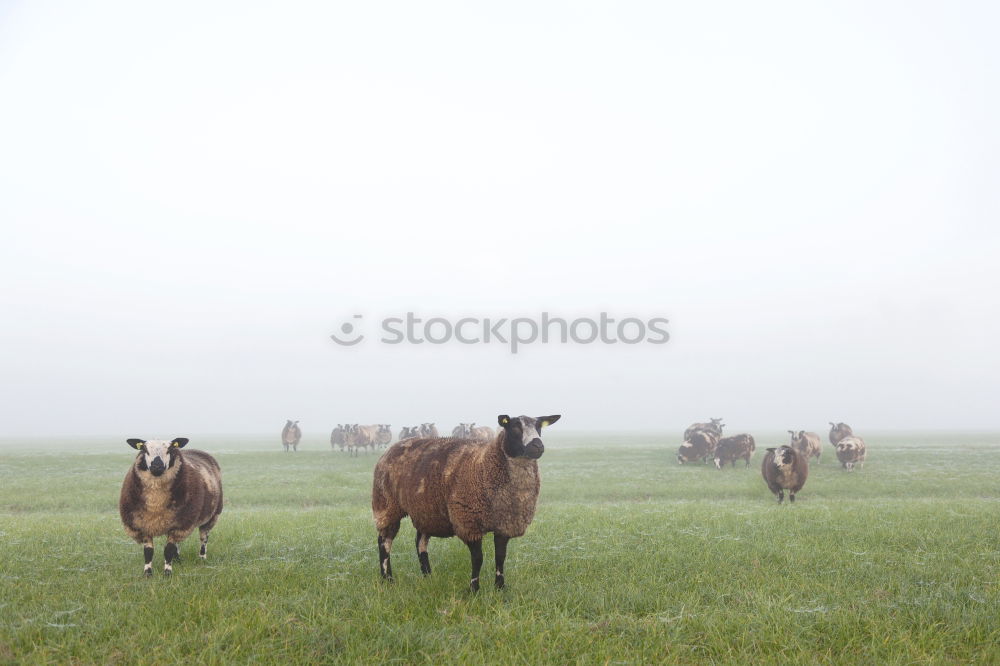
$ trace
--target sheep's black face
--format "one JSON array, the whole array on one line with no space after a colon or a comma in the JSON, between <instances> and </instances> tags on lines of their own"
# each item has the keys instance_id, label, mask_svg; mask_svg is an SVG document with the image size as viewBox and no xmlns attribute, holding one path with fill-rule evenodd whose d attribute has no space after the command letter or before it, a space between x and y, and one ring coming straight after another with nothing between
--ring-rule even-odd
<instances>
[{"instance_id":1,"label":"sheep's black face","mask_svg":"<svg viewBox=\"0 0 1000 666\"><path fill-rule=\"evenodd\" d=\"M147 441L136 439L128 439L127 444L140 451L140 455L138 459L138 468L142 471L147 471L154 477L162 476L166 471L174 466L179 449L186 445L190 441L186 438L177 438L169 442L161 440L153 440Z\"/></svg>"},{"instance_id":2,"label":"sheep's black face","mask_svg":"<svg viewBox=\"0 0 1000 666\"><path fill-rule=\"evenodd\" d=\"M544 454L544 447L540 435L542 428L559 420L560 415L553 415L534 418L525 416L513 418L506 415L499 415L498 422L505 432L504 443L505 453L512 458L538 459Z\"/></svg>"}]
</instances>

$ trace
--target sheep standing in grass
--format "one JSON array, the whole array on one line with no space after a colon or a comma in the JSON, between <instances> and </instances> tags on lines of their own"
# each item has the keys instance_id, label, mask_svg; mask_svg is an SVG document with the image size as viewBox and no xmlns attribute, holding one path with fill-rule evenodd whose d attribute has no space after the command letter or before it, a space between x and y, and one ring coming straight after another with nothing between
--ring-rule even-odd
<instances>
[{"instance_id":1,"label":"sheep standing in grass","mask_svg":"<svg viewBox=\"0 0 1000 666\"><path fill-rule=\"evenodd\" d=\"M422 438L433 438L435 439L441 437L435 423L424 423L420 425L419 433Z\"/></svg>"},{"instance_id":2,"label":"sheep standing in grass","mask_svg":"<svg viewBox=\"0 0 1000 666\"><path fill-rule=\"evenodd\" d=\"M803 455L808 459L814 457L819 461L822 450L820 437L817 433L802 431L797 431L788 430L791 437L790 445Z\"/></svg>"},{"instance_id":3,"label":"sheep standing in grass","mask_svg":"<svg viewBox=\"0 0 1000 666\"><path fill-rule=\"evenodd\" d=\"M866 446L864 440L859 437L849 436L838 441L836 445L836 454L843 467L849 471L853 471L855 465L859 463L862 468L866 457Z\"/></svg>"},{"instance_id":4,"label":"sheep standing in grass","mask_svg":"<svg viewBox=\"0 0 1000 666\"><path fill-rule=\"evenodd\" d=\"M494 532L497 589L504 587L504 564L508 539L523 535L533 519L540 485L537 461L545 451L539 431L561 418L557 415L534 418L525 416L513 418L503 415L497 417L502 430L491 442L446 438L405 440L392 445L375 464L372 497L373 514L377 532L381 576L392 580L390 552L402 518L408 515L417 531L416 546L422 574L431 573L427 549L429 538L458 536L469 548L472 563L471 588L477 592L482 561L482 538L489 532Z\"/></svg>"},{"instance_id":5,"label":"sheep standing in grass","mask_svg":"<svg viewBox=\"0 0 1000 666\"><path fill-rule=\"evenodd\" d=\"M386 448L392 441L392 435L391 426L388 424L379 424L376 436L376 443L379 448Z\"/></svg>"},{"instance_id":6,"label":"sheep standing in grass","mask_svg":"<svg viewBox=\"0 0 1000 666\"><path fill-rule=\"evenodd\" d=\"M744 459L746 463L745 467L749 468L751 458L755 450L755 442L753 437L748 434L740 434L720 439L715 449L714 460L717 469L721 469L727 462L731 462L734 468L737 459Z\"/></svg>"},{"instance_id":7,"label":"sheep standing in grass","mask_svg":"<svg viewBox=\"0 0 1000 666\"><path fill-rule=\"evenodd\" d=\"M288 452L290 447L297 452L297 447L302 437L302 433L297 421L287 420L285 425L282 430L281 437L285 452Z\"/></svg>"},{"instance_id":8,"label":"sheep standing in grass","mask_svg":"<svg viewBox=\"0 0 1000 666\"><path fill-rule=\"evenodd\" d=\"M807 457L788 445L775 448L768 448L762 464L762 475L768 487L776 496L780 505L784 498L784 491L788 489L790 502L795 502L795 495L805 484L808 474L808 464Z\"/></svg>"},{"instance_id":9,"label":"sheep standing in grass","mask_svg":"<svg viewBox=\"0 0 1000 666\"><path fill-rule=\"evenodd\" d=\"M347 428L342 424L338 424L337 427L332 430L330 438L331 449L338 447L342 452L347 444Z\"/></svg>"},{"instance_id":10,"label":"sheep standing in grass","mask_svg":"<svg viewBox=\"0 0 1000 666\"><path fill-rule=\"evenodd\" d=\"M124 480L120 496L120 514L126 533L144 548L144 574L152 576L153 542L154 537L167 535L167 542L164 551L164 575L171 575L172 561L178 556L178 545L198 527L200 535L200 558L206 558L208 536L222 510L223 500L220 467L212 456L200 450L180 451L188 442L188 438L177 438L171 441L128 439L128 444L139 452Z\"/></svg>"}]
</instances>

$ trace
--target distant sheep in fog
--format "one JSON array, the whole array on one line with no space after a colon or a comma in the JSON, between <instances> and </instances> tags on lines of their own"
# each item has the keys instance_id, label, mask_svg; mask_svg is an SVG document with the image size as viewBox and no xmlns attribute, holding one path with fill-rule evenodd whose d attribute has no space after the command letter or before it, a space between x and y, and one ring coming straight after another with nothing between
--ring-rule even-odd
<instances>
[{"instance_id":1,"label":"distant sheep in fog","mask_svg":"<svg viewBox=\"0 0 1000 666\"><path fill-rule=\"evenodd\" d=\"M287 420L281 434L281 438L285 452L288 452L290 447L297 452L297 447L302 437L302 433L297 421Z\"/></svg>"},{"instance_id":2,"label":"distant sheep in fog","mask_svg":"<svg viewBox=\"0 0 1000 666\"><path fill-rule=\"evenodd\" d=\"M796 431L788 430L791 437L790 445L807 458L815 457L817 461L820 459L822 450L820 437L817 433L802 431L804 430Z\"/></svg>"},{"instance_id":3,"label":"distant sheep in fog","mask_svg":"<svg viewBox=\"0 0 1000 666\"><path fill-rule=\"evenodd\" d=\"M838 441L836 445L836 454L838 459L841 463L843 468L852 471L857 463L862 469L866 456L866 446L864 441L859 437L849 436Z\"/></svg>"},{"instance_id":4,"label":"distant sheep in fog","mask_svg":"<svg viewBox=\"0 0 1000 666\"><path fill-rule=\"evenodd\" d=\"M751 458L755 450L755 440L750 434L740 434L720 439L715 450L714 461L717 468L721 469L727 462L731 462L734 468L737 459L744 459L746 462L746 467L749 468Z\"/></svg>"}]
</instances>

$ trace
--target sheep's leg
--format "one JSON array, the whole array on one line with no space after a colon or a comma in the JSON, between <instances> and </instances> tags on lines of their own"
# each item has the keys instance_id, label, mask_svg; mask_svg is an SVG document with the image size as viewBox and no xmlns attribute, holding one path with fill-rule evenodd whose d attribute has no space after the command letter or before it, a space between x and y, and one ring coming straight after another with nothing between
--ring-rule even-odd
<instances>
[{"instance_id":1,"label":"sheep's leg","mask_svg":"<svg viewBox=\"0 0 1000 666\"><path fill-rule=\"evenodd\" d=\"M779 505L783 502L784 496L784 490L780 488L777 494L778 500Z\"/></svg>"},{"instance_id":2,"label":"sheep's leg","mask_svg":"<svg viewBox=\"0 0 1000 666\"><path fill-rule=\"evenodd\" d=\"M152 563L154 552L153 541L150 539L143 542L144 564L144 575L148 576L152 576Z\"/></svg>"},{"instance_id":3,"label":"sheep's leg","mask_svg":"<svg viewBox=\"0 0 1000 666\"><path fill-rule=\"evenodd\" d=\"M199 529L200 545L199 555L204 561L207 557L207 544L209 536L209 530L202 527Z\"/></svg>"},{"instance_id":4,"label":"sheep's leg","mask_svg":"<svg viewBox=\"0 0 1000 666\"><path fill-rule=\"evenodd\" d=\"M164 549L164 561L165 559L164 575L168 576L172 574L172 562L178 555L178 548L176 543L170 541L168 536L168 541Z\"/></svg>"},{"instance_id":5,"label":"sheep's leg","mask_svg":"<svg viewBox=\"0 0 1000 666\"><path fill-rule=\"evenodd\" d=\"M790 502L794 503L795 499L795 494L793 491L789 491L789 498Z\"/></svg>"},{"instance_id":6,"label":"sheep's leg","mask_svg":"<svg viewBox=\"0 0 1000 666\"><path fill-rule=\"evenodd\" d=\"M473 592L478 592L480 587L479 584L479 578L483 559L482 548L482 539L465 542L470 550L472 569L472 574L470 586Z\"/></svg>"},{"instance_id":7,"label":"sheep's leg","mask_svg":"<svg viewBox=\"0 0 1000 666\"><path fill-rule=\"evenodd\" d=\"M421 573L425 575L431 574L431 568L429 563L428 546L430 536L428 535L417 532L416 539L416 548L420 565Z\"/></svg>"},{"instance_id":8,"label":"sheep's leg","mask_svg":"<svg viewBox=\"0 0 1000 666\"><path fill-rule=\"evenodd\" d=\"M390 558L391 546L394 538L399 528L400 523L397 521L380 531L378 538L378 547L380 566L380 571L383 578L389 581L393 581Z\"/></svg>"},{"instance_id":9,"label":"sheep's leg","mask_svg":"<svg viewBox=\"0 0 1000 666\"><path fill-rule=\"evenodd\" d=\"M504 572L504 566L506 555L507 545L509 541L509 537L494 533L495 556L496 570L495 585L497 589L501 589L505 587Z\"/></svg>"}]
</instances>

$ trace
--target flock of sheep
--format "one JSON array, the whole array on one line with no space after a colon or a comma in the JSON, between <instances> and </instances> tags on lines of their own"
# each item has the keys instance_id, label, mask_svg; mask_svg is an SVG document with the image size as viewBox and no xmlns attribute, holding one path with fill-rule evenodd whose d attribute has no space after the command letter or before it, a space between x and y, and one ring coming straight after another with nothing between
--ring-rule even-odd
<instances>
[{"instance_id":1,"label":"flock of sheep","mask_svg":"<svg viewBox=\"0 0 1000 666\"><path fill-rule=\"evenodd\" d=\"M779 503L783 502L785 489L789 491L789 499L794 503L795 495L803 486L808 475L808 461L814 456L818 461L822 453L820 436L813 432L787 430L792 439L788 445L768 448L762 464L762 475L769 488L777 497ZM735 466L737 459L744 459L748 468L756 446L754 438L746 433L722 438L723 418L713 418L707 423L695 423L684 432L684 440L677 452L678 464L700 461L706 463L711 459L719 470L728 462ZM843 468L853 472L855 465L863 466L866 455L866 446L863 439L854 435L852 428L848 424L830 422L829 438L835 449L837 457Z\"/></svg>"},{"instance_id":2,"label":"flock of sheep","mask_svg":"<svg viewBox=\"0 0 1000 666\"><path fill-rule=\"evenodd\" d=\"M498 430L469 423L458 424L450 437L440 437L433 422L404 428L394 445L389 425L340 424L331 435L331 444L354 453L362 449L388 447L374 465L372 491L372 511L376 529L380 574L392 581L391 548L403 518L408 516L417 531L416 550L422 574L431 574L428 548L429 538L458 536L470 549L472 591L479 589L483 537L492 532L495 546L495 584L498 589L505 586L504 565L509 539L523 535L533 519L540 486L537 462L544 452L541 431L561 418L557 415L535 417L499 415ZM220 468L214 457L200 450L183 450L189 439L177 438L172 441L129 439L128 444L139 452L125 477L120 496L120 515L127 534L144 548L144 575L152 576L153 538L166 535L164 574L170 576L180 543L198 528L200 535L200 557L206 558L208 537L222 510L223 497ZM808 458L821 456L818 434L791 430L791 444L767 449L762 466L763 479L781 503L787 489L792 502L808 476ZM748 433L722 438L722 418L688 427L677 455L678 463L713 460L717 468L743 458L747 467L757 445ZM831 424L830 439L844 468L851 470L865 459L865 443L844 423ZM297 450L302 434L297 421L288 421L281 432L284 450Z\"/></svg>"},{"instance_id":3,"label":"flock of sheep","mask_svg":"<svg viewBox=\"0 0 1000 666\"><path fill-rule=\"evenodd\" d=\"M347 450L350 455L357 455L360 451L369 449L373 451L386 448L393 440L390 424L361 425L357 424L338 424L332 431L330 437L331 448L342 451ZM477 426L472 422L458 424L452 431L451 437L481 441L491 441L496 435L494 429L487 426ZM440 435L435 423L424 423L417 426L405 426L400 430L397 441L418 437L437 439ZM281 441L285 451L296 451L303 434L297 421L287 420L281 434Z\"/></svg>"}]
</instances>

